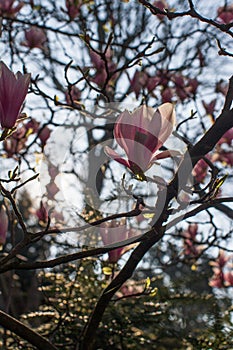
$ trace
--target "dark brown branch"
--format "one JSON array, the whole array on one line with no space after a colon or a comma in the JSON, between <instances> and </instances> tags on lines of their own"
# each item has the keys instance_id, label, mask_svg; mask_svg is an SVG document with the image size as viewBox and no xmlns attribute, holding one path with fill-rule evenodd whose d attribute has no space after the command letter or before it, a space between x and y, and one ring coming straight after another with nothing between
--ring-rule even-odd
<instances>
[{"instance_id":1,"label":"dark brown branch","mask_svg":"<svg viewBox=\"0 0 233 350\"><path fill-rule=\"evenodd\" d=\"M97 226L102 223L120 218L132 217L137 216L141 213L140 204L143 204L143 201L139 198L134 209L129 212L120 213L118 214L114 214L105 218L89 223L80 227L74 227L63 229L52 229L48 230L40 231L35 234L29 233L25 236L23 240L16 245L8 255L4 257L0 260L0 264L3 268L0 268L0 272L4 272L12 268L12 266L15 266L15 262L13 263L7 264L9 261L16 257L17 254L24 248L30 244L37 241L46 235L50 234L59 233L64 233L73 231L75 232L79 232L89 228L92 226ZM95 254L93 255L97 255L105 253L105 251L98 251L105 248L94 248ZM88 256L86 252L76 253L81 255L82 259L83 258ZM14 201L11 195L8 193L10 197L6 197L12 200L12 205L17 209ZM64 263L78 259L73 257L70 261L68 257L68 260L65 259ZM22 216L19 212L17 216L20 215L19 218ZM40 267L34 266L33 268L38 268ZM132 242L129 243L124 245L132 244ZM53 266L58 265L56 262ZM60 260L59 264L63 262ZM129 239L130 242L133 239ZM48 262L42 262L44 263L46 264ZM115 242L115 247L117 247ZM49 266L42 266L47 267ZM73 255L76 256L76 254Z\"/></svg>"},{"instance_id":2,"label":"dark brown branch","mask_svg":"<svg viewBox=\"0 0 233 350\"><path fill-rule=\"evenodd\" d=\"M215 21L211 19L204 17L197 12L194 7L195 6L190 6L190 9L187 11L177 12L173 12L166 10L161 10L145 0L139 0L140 3L149 9L151 13L155 15L159 14L163 15L167 17L171 20L178 17L191 16L189 17L195 18L204 23L206 23L226 33L232 37L233 37L233 32L229 30L231 29L231 24L222 24Z\"/></svg>"},{"instance_id":3,"label":"dark brown branch","mask_svg":"<svg viewBox=\"0 0 233 350\"><path fill-rule=\"evenodd\" d=\"M112 250L130 245L141 242L146 240L149 233L149 232L133 237L126 240L101 247L90 249L72 254L61 256L57 258L45 261L39 261L30 263L22 263L18 260L8 264L0 268L0 273L2 273L13 269L24 270L32 270L44 268L51 268L63 264L82 259L87 257L98 256L106 253ZM166 225L166 230L172 227L178 223L190 217L192 217L204 210L208 209L212 207L219 210L233 220L233 210L222 203L229 202L233 202L233 198L218 198L200 205L194 209L190 211L185 214L178 217Z\"/></svg>"},{"instance_id":4,"label":"dark brown branch","mask_svg":"<svg viewBox=\"0 0 233 350\"><path fill-rule=\"evenodd\" d=\"M145 239L144 235L143 234L136 236L120 242L111 244L104 247L100 247L86 250L72 254L64 255L54 259L46 261L39 261L31 263L21 263L18 258L17 261L12 262L0 267L0 273L2 273L14 269L23 270L27 270L53 267L73 261L84 258L94 256L98 256L106 253L117 248L126 246L140 242Z\"/></svg>"},{"instance_id":5,"label":"dark brown branch","mask_svg":"<svg viewBox=\"0 0 233 350\"><path fill-rule=\"evenodd\" d=\"M58 348L53 345L46 339L22 323L11 316L0 310L0 325L5 328L11 331L30 343L40 350L58 350L56 349Z\"/></svg>"}]
</instances>

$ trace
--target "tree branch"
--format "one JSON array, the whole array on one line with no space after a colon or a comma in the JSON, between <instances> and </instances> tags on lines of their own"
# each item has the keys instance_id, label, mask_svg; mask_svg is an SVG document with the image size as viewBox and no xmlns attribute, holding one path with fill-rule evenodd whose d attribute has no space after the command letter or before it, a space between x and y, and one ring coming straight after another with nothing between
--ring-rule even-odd
<instances>
[{"instance_id":1,"label":"tree branch","mask_svg":"<svg viewBox=\"0 0 233 350\"><path fill-rule=\"evenodd\" d=\"M41 350L58 350L56 349L58 348L53 345L46 339L22 323L11 316L0 310L0 325L5 328L11 331L27 341L38 349Z\"/></svg>"}]
</instances>

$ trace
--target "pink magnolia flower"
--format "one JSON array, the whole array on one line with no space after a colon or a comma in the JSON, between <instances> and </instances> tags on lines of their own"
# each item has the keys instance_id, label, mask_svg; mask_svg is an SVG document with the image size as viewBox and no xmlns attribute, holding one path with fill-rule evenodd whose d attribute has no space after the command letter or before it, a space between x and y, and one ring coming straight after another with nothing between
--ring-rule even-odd
<instances>
[{"instance_id":1,"label":"pink magnolia flower","mask_svg":"<svg viewBox=\"0 0 233 350\"><path fill-rule=\"evenodd\" d=\"M19 72L15 74L9 70L7 66L2 62L0 64L0 121L2 128L6 128L10 129L13 128L19 115L24 101L27 94L28 89L30 81L30 74L23 74Z\"/></svg>"},{"instance_id":2,"label":"pink magnolia flower","mask_svg":"<svg viewBox=\"0 0 233 350\"><path fill-rule=\"evenodd\" d=\"M211 160L212 160L212 162L218 161L224 164L231 166L233 166L233 152L231 151L226 151L219 149L218 151L214 153Z\"/></svg>"},{"instance_id":3,"label":"pink magnolia flower","mask_svg":"<svg viewBox=\"0 0 233 350\"><path fill-rule=\"evenodd\" d=\"M227 256L223 250L220 250L219 253L218 258L214 261L210 262L210 264L212 267L213 265L216 270L216 272L223 269L229 260L230 258L231 257Z\"/></svg>"},{"instance_id":4,"label":"pink magnolia flower","mask_svg":"<svg viewBox=\"0 0 233 350\"><path fill-rule=\"evenodd\" d=\"M146 72L142 71L140 71L136 70L134 75L130 83L130 91L134 91L136 96L137 97L138 97L141 90L143 88L146 86L148 80L148 76Z\"/></svg>"},{"instance_id":5,"label":"pink magnolia flower","mask_svg":"<svg viewBox=\"0 0 233 350\"><path fill-rule=\"evenodd\" d=\"M44 206L42 200L40 203L40 208L36 210L36 212L35 213L39 220L40 221L44 223L46 223L48 220L48 213L45 207Z\"/></svg>"},{"instance_id":6,"label":"pink magnolia flower","mask_svg":"<svg viewBox=\"0 0 233 350\"><path fill-rule=\"evenodd\" d=\"M203 107L205 108L207 114L212 115L214 114L212 113L214 113L217 100L218 99L215 99L211 101L212 102L206 103L206 102L202 100Z\"/></svg>"},{"instance_id":7,"label":"pink magnolia flower","mask_svg":"<svg viewBox=\"0 0 233 350\"><path fill-rule=\"evenodd\" d=\"M231 271L229 271L224 274L225 285L228 286L233 286L233 272Z\"/></svg>"},{"instance_id":8,"label":"pink magnolia flower","mask_svg":"<svg viewBox=\"0 0 233 350\"><path fill-rule=\"evenodd\" d=\"M232 22L233 20L233 4L230 5L221 7L220 6L217 12L218 14L218 18L221 23L223 23L227 24Z\"/></svg>"},{"instance_id":9,"label":"pink magnolia flower","mask_svg":"<svg viewBox=\"0 0 233 350\"><path fill-rule=\"evenodd\" d=\"M193 257L197 257L199 254L201 250L201 247L195 244L196 240L196 236L198 232L198 225L196 224L191 224L187 227L189 228L183 233L184 241L184 254Z\"/></svg>"},{"instance_id":10,"label":"pink magnolia flower","mask_svg":"<svg viewBox=\"0 0 233 350\"><path fill-rule=\"evenodd\" d=\"M0 0L0 16L4 16L4 15L12 17L14 17L15 14L20 11L20 9L24 6L24 2L19 2L18 5L14 6L13 7L15 0Z\"/></svg>"},{"instance_id":11,"label":"pink magnolia flower","mask_svg":"<svg viewBox=\"0 0 233 350\"><path fill-rule=\"evenodd\" d=\"M90 79L96 84L101 87L105 84L108 77L107 71L106 70L106 66L104 61L96 52L92 51L90 51L90 55L91 61L93 65L96 70L95 75ZM111 74L117 69L116 65L112 60L112 52L109 48L105 54L106 62L107 60L108 73ZM109 83L113 83L118 75L114 74L112 75L110 80Z\"/></svg>"},{"instance_id":12,"label":"pink magnolia flower","mask_svg":"<svg viewBox=\"0 0 233 350\"><path fill-rule=\"evenodd\" d=\"M198 80L195 78L189 78L187 82L187 84L186 91L190 94L195 95L199 84Z\"/></svg>"},{"instance_id":13,"label":"pink magnolia flower","mask_svg":"<svg viewBox=\"0 0 233 350\"><path fill-rule=\"evenodd\" d=\"M204 159L200 159L197 163L193 169L192 173L195 178L196 181L202 183L204 180L207 174L208 165L205 161Z\"/></svg>"},{"instance_id":14,"label":"pink magnolia flower","mask_svg":"<svg viewBox=\"0 0 233 350\"><path fill-rule=\"evenodd\" d=\"M215 91L218 92L222 93L225 97L228 91L228 84L222 80L220 80L220 81L216 83L216 86Z\"/></svg>"},{"instance_id":15,"label":"pink magnolia flower","mask_svg":"<svg viewBox=\"0 0 233 350\"><path fill-rule=\"evenodd\" d=\"M140 71L136 70L134 75L131 81L130 82L130 91L134 91L134 92L137 98L142 88L147 88L149 92L153 91L158 84L160 83L160 79L158 76L154 77L150 76L147 72L143 71Z\"/></svg>"},{"instance_id":16,"label":"pink magnolia flower","mask_svg":"<svg viewBox=\"0 0 233 350\"><path fill-rule=\"evenodd\" d=\"M231 271L225 272L223 271L230 268L231 268L231 263L230 265L229 261L231 257L226 255L224 251L220 249L218 257L215 261L210 262L210 265L213 266L213 270L214 274L210 280L209 285L213 287L220 288L231 286L233 285L233 275Z\"/></svg>"},{"instance_id":17,"label":"pink magnolia flower","mask_svg":"<svg viewBox=\"0 0 233 350\"><path fill-rule=\"evenodd\" d=\"M133 280L129 280L124 284L123 284L119 291L118 291L116 295L119 297L134 295L139 295L143 294L143 293L145 289L144 285L138 283L140 282Z\"/></svg>"},{"instance_id":18,"label":"pink magnolia flower","mask_svg":"<svg viewBox=\"0 0 233 350\"><path fill-rule=\"evenodd\" d=\"M101 238L104 244L104 245L108 245L114 243L120 242L125 240L128 238L132 237L132 236L134 232L131 230L127 229L125 225L114 220L113 221L109 223L105 223L101 224L100 231ZM119 259L129 248L127 247L121 247L108 252L109 260L109 262L114 263L116 263Z\"/></svg>"},{"instance_id":19,"label":"pink magnolia flower","mask_svg":"<svg viewBox=\"0 0 233 350\"><path fill-rule=\"evenodd\" d=\"M153 7L154 6L160 9L160 10L164 10L164 9L168 8L168 6L165 0L158 0L160 1L156 1L153 3ZM157 17L162 21L164 19L164 15L161 14L157 14Z\"/></svg>"},{"instance_id":20,"label":"pink magnolia flower","mask_svg":"<svg viewBox=\"0 0 233 350\"><path fill-rule=\"evenodd\" d=\"M72 19L76 18L80 11L80 9L82 5L82 1L80 0L66 0L66 4L67 12L71 20L74 20Z\"/></svg>"},{"instance_id":21,"label":"pink magnolia flower","mask_svg":"<svg viewBox=\"0 0 233 350\"><path fill-rule=\"evenodd\" d=\"M81 92L76 86L72 86L71 89L66 91L65 94L67 104L71 105L75 105L75 106L79 107L81 106L79 102L81 98Z\"/></svg>"},{"instance_id":22,"label":"pink magnolia flower","mask_svg":"<svg viewBox=\"0 0 233 350\"><path fill-rule=\"evenodd\" d=\"M158 86L160 82L160 78L157 76L153 76L155 77L148 75L148 78L146 86L149 92L153 91L154 90L156 86Z\"/></svg>"},{"instance_id":23,"label":"pink magnolia flower","mask_svg":"<svg viewBox=\"0 0 233 350\"><path fill-rule=\"evenodd\" d=\"M2 206L1 205L0 214L0 246L1 246L5 243L6 239L7 232L8 226L8 216L7 216L5 208Z\"/></svg>"},{"instance_id":24,"label":"pink magnolia flower","mask_svg":"<svg viewBox=\"0 0 233 350\"><path fill-rule=\"evenodd\" d=\"M210 278L209 284L211 287L220 288L224 288L224 275L222 271L219 272L214 274L211 279Z\"/></svg>"},{"instance_id":25,"label":"pink magnolia flower","mask_svg":"<svg viewBox=\"0 0 233 350\"><path fill-rule=\"evenodd\" d=\"M59 191L60 190L58 186L57 186L55 182L51 181L50 183L46 185L47 194L47 198L53 200L55 196Z\"/></svg>"},{"instance_id":26,"label":"pink magnolia flower","mask_svg":"<svg viewBox=\"0 0 233 350\"><path fill-rule=\"evenodd\" d=\"M173 95L172 89L170 87L166 87L166 88L162 90L161 95L162 101L163 103L170 102L172 101Z\"/></svg>"},{"instance_id":27,"label":"pink magnolia flower","mask_svg":"<svg viewBox=\"0 0 233 350\"><path fill-rule=\"evenodd\" d=\"M170 103L165 103L156 110L155 109L144 105L136 109L131 113L127 110L120 114L115 124L114 131L114 137L116 141L124 150L127 156L127 159L122 158L121 156L110 148L106 146L105 151L107 155L111 158L127 167L136 175L141 179L145 179L144 171L147 171L156 160L171 156L172 151L167 151L159 152L160 148L171 134L175 121L175 114L173 105Z\"/></svg>"},{"instance_id":28,"label":"pink magnolia flower","mask_svg":"<svg viewBox=\"0 0 233 350\"><path fill-rule=\"evenodd\" d=\"M176 93L179 97L181 101L185 101L184 100L192 95L195 95L198 85L198 83L197 79L186 78L180 75L176 75L173 79L174 79Z\"/></svg>"},{"instance_id":29,"label":"pink magnolia flower","mask_svg":"<svg viewBox=\"0 0 233 350\"><path fill-rule=\"evenodd\" d=\"M59 173L59 168L51 163L48 165L48 172L50 176L50 179L53 180L54 180Z\"/></svg>"},{"instance_id":30,"label":"pink magnolia flower","mask_svg":"<svg viewBox=\"0 0 233 350\"><path fill-rule=\"evenodd\" d=\"M40 123L35 120L36 119L31 118L25 125L24 123L25 130L26 128L27 134L31 133L29 134L36 133L38 131Z\"/></svg>"},{"instance_id":31,"label":"pink magnolia flower","mask_svg":"<svg viewBox=\"0 0 233 350\"><path fill-rule=\"evenodd\" d=\"M233 128L232 128L228 130L222 137L218 142L218 145L224 144L225 143L229 145L230 146L231 146L233 138Z\"/></svg>"},{"instance_id":32,"label":"pink magnolia flower","mask_svg":"<svg viewBox=\"0 0 233 350\"><path fill-rule=\"evenodd\" d=\"M51 132L51 131L46 125L39 134L39 138L41 141L42 147L44 147L46 143L50 136Z\"/></svg>"},{"instance_id":33,"label":"pink magnolia flower","mask_svg":"<svg viewBox=\"0 0 233 350\"><path fill-rule=\"evenodd\" d=\"M25 32L25 41L21 42L21 45L25 46L31 49L36 48L44 49L44 43L46 42L47 38L43 30L39 28L35 27L31 27L30 29Z\"/></svg>"},{"instance_id":34,"label":"pink magnolia flower","mask_svg":"<svg viewBox=\"0 0 233 350\"><path fill-rule=\"evenodd\" d=\"M22 126L8 138L4 140L3 145L3 147L7 154L7 158L8 156L10 158L15 156L23 149L24 149L27 139L26 134L26 130L24 126Z\"/></svg>"}]
</instances>

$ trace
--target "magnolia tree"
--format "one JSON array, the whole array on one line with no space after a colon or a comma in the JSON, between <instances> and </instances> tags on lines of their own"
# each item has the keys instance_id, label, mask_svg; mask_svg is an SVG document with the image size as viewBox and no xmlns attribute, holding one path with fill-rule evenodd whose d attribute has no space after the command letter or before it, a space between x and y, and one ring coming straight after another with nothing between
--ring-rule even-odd
<instances>
[{"instance_id":1,"label":"magnolia tree","mask_svg":"<svg viewBox=\"0 0 233 350\"><path fill-rule=\"evenodd\" d=\"M133 1L116 1L38 0L26 1L0 0L1 29L0 98L1 154L0 242L1 246L0 342L3 349L140 349L143 345L150 349L228 349L233 343L232 305L233 269L232 217L233 113L232 107L233 81L231 68L232 50L233 4L228 0L211 3L193 0Z\"/></svg>"}]
</instances>

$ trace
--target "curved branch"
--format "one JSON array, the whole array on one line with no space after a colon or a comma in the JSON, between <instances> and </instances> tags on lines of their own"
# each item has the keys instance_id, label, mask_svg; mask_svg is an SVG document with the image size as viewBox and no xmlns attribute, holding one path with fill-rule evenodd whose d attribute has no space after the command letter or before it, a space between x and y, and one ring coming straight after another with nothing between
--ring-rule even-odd
<instances>
[{"instance_id":1,"label":"curved branch","mask_svg":"<svg viewBox=\"0 0 233 350\"><path fill-rule=\"evenodd\" d=\"M46 339L31 329L29 328L21 322L11 316L0 310L0 325L5 328L11 331L30 343L40 350L58 350L56 349L58 348L53 345Z\"/></svg>"},{"instance_id":2,"label":"curved branch","mask_svg":"<svg viewBox=\"0 0 233 350\"><path fill-rule=\"evenodd\" d=\"M163 15L167 17L171 20L178 17L191 16L189 17L195 18L202 22L206 23L212 26L233 37L233 32L231 31L230 30L231 26L230 22L229 24L222 24L215 21L211 19L204 17L197 12L194 7L193 3L189 1L190 5L190 9L187 11L178 12L174 12L166 10L162 10L153 5L147 1L145 0L139 0L140 3L149 9L151 13L155 15L159 14Z\"/></svg>"}]
</instances>

